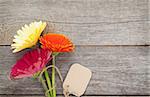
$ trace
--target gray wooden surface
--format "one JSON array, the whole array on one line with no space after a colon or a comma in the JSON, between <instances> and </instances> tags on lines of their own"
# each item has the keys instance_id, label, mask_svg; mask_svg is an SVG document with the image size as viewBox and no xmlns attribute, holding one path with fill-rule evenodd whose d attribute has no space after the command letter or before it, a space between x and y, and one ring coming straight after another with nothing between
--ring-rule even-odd
<instances>
[{"instance_id":1,"label":"gray wooden surface","mask_svg":"<svg viewBox=\"0 0 150 97\"><path fill-rule=\"evenodd\" d=\"M115 97L142 97L140 96L112 96ZM20 96L23 97L44 97L46 96L41 96L38 95L34 96ZM92 97L113 97L111 96L89 96ZM0 97L10 97L10 95L0 95ZM63 96L56 96L59 97L65 97ZM81 96L84 97L90 97L88 96ZM150 97L148 96L141 96L144 97ZM11 94L11 97L15 97L17 96L12 96ZM72 97L76 97L74 96L69 96Z\"/></svg>"},{"instance_id":2,"label":"gray wooden surface","mask_svg":"<svg viewBox=\"0 0 150 97\"><path fill-rule=\"evenodd\" d=\"M51 21L55 23L57 28L58 28L59 32L67 35L71 38L76 45L138 45L149 44L149 38L148 36L150 33L148 30L148 0L18 0L0 0L0 27L1 35L0 44L5 45L10 44L13 36L20 27L26 23L30 23L34 20L42 20L51 22Z\"/></svg>"},{"instance_id":3,"label":"gray wooden surface","mask_svg":"<svg viewBox=\"0 0 150 97\"><path fill-rule=\"evenodd\" d=\"M105 97L99 95L106 95L109 97L108 95L113 95L116 97L120 97L115 95L150 95L150 30L149 21L150 15L150 1L148 0L0 0L0 97L43 97L44 92L40 84L36 81L30 78L21 79L17 81L12 81L8 80L7 75L11 67L17 59L21 57L25 51L17 54L12 54L10 47L13 37L18 29L26 23L29 23L35 20L42 20L48 22L49 26L51 26L51 23L55 24L55 28L57 28L56 33L62 33L68 36L75 43L76 47L75 52L71 53L65 53L61 55L57 58L57 65L60 69L64 78L68 70L72 63L78 62L87 67L91 69L93 73L92 79L83 97L88 97L86 96L95 97L91 95L96 95L96 97ZM57 78L58 95L62 96L62 89L59 80Z\"/></svg>"}]
</instances>

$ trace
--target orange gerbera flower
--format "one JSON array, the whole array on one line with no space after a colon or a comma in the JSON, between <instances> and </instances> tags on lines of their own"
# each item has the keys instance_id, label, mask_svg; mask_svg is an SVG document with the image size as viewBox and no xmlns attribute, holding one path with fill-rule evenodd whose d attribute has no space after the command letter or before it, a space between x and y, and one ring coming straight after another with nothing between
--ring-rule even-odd
<instances>
[{"instance_id":1,"label":"orange gerbera flower","mask_svg":"<svg viewBox=\"0 0 150 97\"><path fill-rule=\"evenodd\" d=\"M50 50L54 52L68 52L73 51L74 47L73 43L68 39L65 35L52 33L49 33L40 38L40 43L42 44L42 48L45 48Z\"/></svg>"}]
</instances>

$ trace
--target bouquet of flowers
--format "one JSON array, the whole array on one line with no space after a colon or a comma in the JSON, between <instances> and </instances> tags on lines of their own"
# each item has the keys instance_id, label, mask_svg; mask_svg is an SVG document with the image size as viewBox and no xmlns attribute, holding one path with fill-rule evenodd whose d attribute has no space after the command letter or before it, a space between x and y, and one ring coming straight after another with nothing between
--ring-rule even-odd
<instances>
[{"instance_id":1,"label":"bouquet of flowers","mask_svg":"<svg viewBox=\"0 0 150 97\"><path fill-rule=\"evenodd\" d=\"M53 33L49 33L42 35L41 35L46 26L46 22L38 21L40 22L33 22L28 25L26 25L19 30L17 31L17 35L14 36L13 43L11 46L13 50L13 54L14 53L18 52L27 48L32 48L32 49L28 51L15 63L11 69L10 75L10 79L18 79L26 77L33 77L39 80L42 84L45 91L46 96L49 97L56 97L55 80L55 74L56 70L59 71L57 67L55 65L55 60L56 56L60 53L66 52L70 52L74 50L74 46L73 44L65 35ZM49 73L47 69L49 68L53 68L51 70L51 76ZM47 64L51 61L53 63L50 65ZM61 73L59 72L58 72L59 74ZM39 44L41 45L36 45Z\"/></svg>"}]
</instances>

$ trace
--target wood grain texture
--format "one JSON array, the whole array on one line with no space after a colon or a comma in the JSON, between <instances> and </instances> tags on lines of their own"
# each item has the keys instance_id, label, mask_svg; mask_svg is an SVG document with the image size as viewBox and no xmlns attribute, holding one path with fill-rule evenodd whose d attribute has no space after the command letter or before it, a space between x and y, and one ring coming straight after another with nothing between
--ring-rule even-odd
<instances>
[{"instance_id":1,"label":"wood grain texture","mask_svg":"<svg viewBox=\"0 0 150 97\"><path fill-rule=\"evenodd\" d=\"M60 55L57 59L57 65L60 69L62 73L62 74L64 78L71 64L77 62L91 69L93 73L92 79L85 93L85 95L117 95L150 95L150 64L150 47L135 47L131 46L127 47L119 47L91 46L78 46L77 48L76 46L76 51L72 53L65 53ZM9 46L6 47L2 46L4 47L0 47L0 79L0 94L43 94L43 90L39 82L37 81L32 80L34 79L28 78L22 79L15 81L11 81L6 77L8 72L10 68L15 62L15 60L19 58L25 52L23 52L16 54L12 54ZM60 83L58 79L57 80L57 84L58 94L62 94L62 91Z\"/></svg>"},{"instance_id":2,"label":"wood grain texture","mask_svg":"<svg viewBox=\"0 0 150 97\"><path fill-rule=\"evenodd\" d=\"M148 21L149 19L148 26L148 32L150 32L150 0L148 0L148 5L149 3L148 10L149 8L148 15ZM149 38L148 38L150 42L150 35L149 33L148 37L149 35Z\"/></svg>"},{"instance_id":3,"label":"wood grain texture","mask_svg":"<svg viewBox=\"0 0 150 97\"><path fill-rule=\"evenodd\" d=\"M45 30L50 32L51 28L57 28L57 33L62 33L68 36L77 46L75 52L71 53L67 53L60 55L57 59L57 65L60 69L64 78L68 70L72 63L78 62L85 66L89 68L93 71L92 79L85 93L86 96L82 97L106 97L104 96L97 96L99 95L150 95L150 47L138 46L126 46L129 45L150 45L150 0L0 0L0 45L10 45L12 41L13 37L18 29L24 25L25 23L29 23L35 20L42 20L47 22L49 26L49 31L48 28ZM15 60L21 57L24 52L16 54L12 54L10 50L10 46L0 46L0 97L43 97L44 92L39 82L30 78L21 79L16 81L11 81L6 77L11 67L15 62ZM61 85L58 79L57 80L58 94L62 95L62 90ZM51 27L50 28L51 24L55 24L55 27ZM115 46L117 45L127 45L125 46ZM114 46L105 46L107 45L116 45ZM96 95L96 96L88 96L90 95Z\"/></svg>"},{"instance_id":4,"label":"wood grain texture","mask_svg":"<svg viewBox=\"0 0 150 97\"><path fill-rule=\"evenodd\" d=\"M84 97L142 97L140 96L81 96ZM16 96L12 95L14 96L11 95L11 97L46 97L44 96L36 96L38 95L34 96L35 95L29 96L21 96L23 95L19 96L18 95ZM10 95L0 95L0 97L10 97ZM56 96L59 97L65 97L63 96ZM144 97L150 97L148 96L141 96ZM77 97L75 96L69 96L72 97Z\"/></svg>"},{"instance_id":5,"label":"wood grain texture","mask_svg":"<svg viewBox=\"0 0 150 97\"><path fill-rule=\"evenodd\" d=\"M7 45L11 44L12 39L18 29L26 23L29 23L35 20L40 20L47 21L48 23L52 22L57 25L55 28L59 29L58 33L63 33L70 37L76 45L144 45L150 43L149 37L150 33L148 30L148 22L149 24L148 13L149 8L148 4L148 0L18 0L0 0L0 36L1 34L0 41L0 45Z\"/></svg>"}]
</instances>

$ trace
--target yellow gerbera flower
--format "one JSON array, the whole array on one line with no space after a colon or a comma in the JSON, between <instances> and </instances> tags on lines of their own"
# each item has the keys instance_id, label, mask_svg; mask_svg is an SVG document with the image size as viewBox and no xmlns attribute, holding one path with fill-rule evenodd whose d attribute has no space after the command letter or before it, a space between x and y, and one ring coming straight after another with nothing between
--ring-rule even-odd
<instances>
[{"instance_id":1,"label":"yellow gerbera flower","mask_svg":"<svg viewBox=\"0 0 150 97\"><path fill-rule=\"evenodd\" d=\"M41 22L33 22L28 25L30 26L26 25L21 29L17 31L17 35L14 36L15 39L13 39L13 43L14 42L11 46L13 50L14 48L13 53L18 52L26 48L29 48L36 44L42 32L45 28L46 26L46 22L45 22L39 21Z\"/></svg>"}]
</instances>

